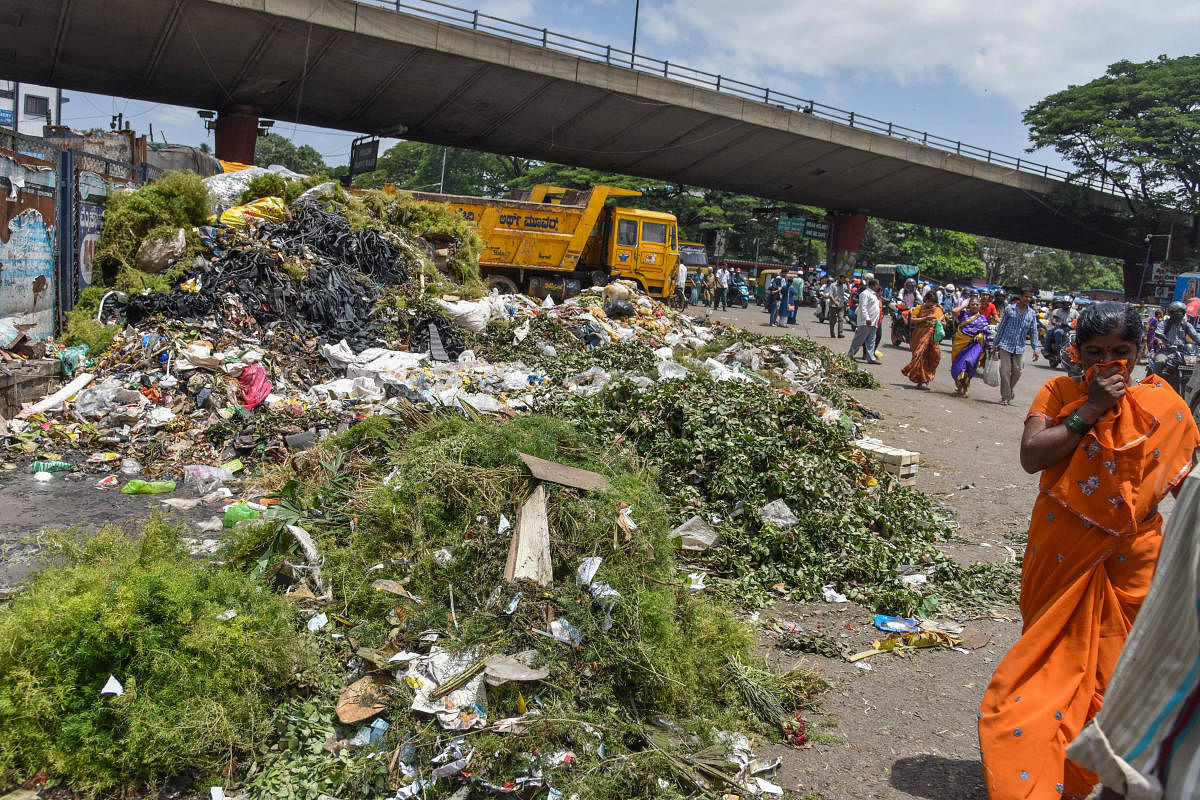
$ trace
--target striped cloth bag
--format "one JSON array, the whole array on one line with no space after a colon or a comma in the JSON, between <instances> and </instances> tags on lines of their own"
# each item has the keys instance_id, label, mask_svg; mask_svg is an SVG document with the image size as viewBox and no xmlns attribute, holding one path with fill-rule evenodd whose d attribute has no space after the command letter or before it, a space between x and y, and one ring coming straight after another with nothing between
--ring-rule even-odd
<instances>
[{"instance_id":1,"label":"striped cloth bag","mask_svg":"<svg viewBox=\"0 0 1200 800\"><path fill-rule=\"evenodd\" d=\"M1163 536L1163 543L1153 582L1106 690L1101 711L1068 747L1068 758L1099 774L1102 784L1132 800L1190 800L1200 797L1200 474L1193 472L1185 481Z\"/></svg>"}]
</instances>

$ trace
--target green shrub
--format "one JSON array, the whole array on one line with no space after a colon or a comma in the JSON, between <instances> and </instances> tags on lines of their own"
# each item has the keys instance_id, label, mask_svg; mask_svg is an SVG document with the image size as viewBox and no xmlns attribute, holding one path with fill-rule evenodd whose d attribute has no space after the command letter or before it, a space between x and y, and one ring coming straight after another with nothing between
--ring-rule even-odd
<instances>
[{"instance_id":1,"label":"green shrub","mask_svg":"<svg viewBox=\"0 0 1200 800\"><path fill-rule=\"evenodd\" d=\"M188 228L204 224L209 214L209 198L207 189L200 177L192 172L167 172L156 182L131 191L116 192L108 197L101 236L95 254L95 264L106 284L111 284L121 269L133 269L135 256L139 247L156 229L173 231L181 227Z\"/></svg>"},{"instance_id":2,"label":"green shrub","mask_svg":"<svg viewBox=\"0 0 1200 800\"><path fill-rule=\"evenodd\" d=\"M246 575L193 561L181 544L182 531L157 516L147 521L137 541L111 525L85 541L58 533L61 566L44 569L16 599L0 612L0 780L11 784L44 769L78 792L94 796L120 787L147 786L191 768L212 777L232 760L256 750L272 729L272 708L280 690L293 681L304 658L311 658L284 602ZM122 698L98 693L110 674L124 684ZM238 614L231 620L217 618L229 608Z\"/></svg>"}]
</instances>

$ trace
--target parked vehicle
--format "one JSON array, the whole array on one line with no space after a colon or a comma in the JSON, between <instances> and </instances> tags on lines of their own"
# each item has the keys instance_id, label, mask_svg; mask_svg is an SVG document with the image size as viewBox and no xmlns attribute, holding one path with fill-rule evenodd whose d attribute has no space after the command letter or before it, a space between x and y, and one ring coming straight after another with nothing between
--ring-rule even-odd
<instances>
[{"instance_id":1,"label":"parked vehicle","mask_svg":"<svg viewBox=\"0 0 1200 800\"><path fill-rule=\"evenodd\" d=\"M475 226L485 245L478 264L490 287L506 292L524 291L535 296L570 296L589 286L604 285L614 278L634 280L646 294L667 299L673 292L679 254L676 217L668 213L606 205L610 198L641 196L639 191L610 186L598 186L588 190L573 190L539 184L510 198L499 199L415 192L413 196L421 200L446 203Z\"/></svg>"}]
</instances>

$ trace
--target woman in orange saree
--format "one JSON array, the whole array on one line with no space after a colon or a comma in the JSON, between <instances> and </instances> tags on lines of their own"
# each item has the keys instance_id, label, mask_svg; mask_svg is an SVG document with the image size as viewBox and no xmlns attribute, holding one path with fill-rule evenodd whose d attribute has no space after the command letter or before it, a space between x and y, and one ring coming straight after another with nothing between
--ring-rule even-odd
<instances>
[{"instance_id":1,"label":"woman in orange saree","mask_svg":"<svg viewBox=\"0 0 1200 800\"><path fill-rule=\"evenodd\" d=\"M909 315L911 329L910 346L912 353L911 361L901 370L904 375L917 384L917 388L924 388L933 378L941 357L940 343L934 342L934 331L937 325L945 316L943 309L937 304L936 295L931 289L922 303L911 310Z\"/></svg>"},{"instance_id":2,"label":"woman in orange saree","mask_svg":"<svg viewBox=\"0 0 1200 800\"><path fill-rule=\"evenodd\" d=\"M1135 309L1123 303L1101 303L1084 310L1077 323L1077 348L1086 373L1081 381L1062 376L1046 381L1029 411L1021 444L1021 467L1042 474L1028 534L1021 581L1022 634L996 669L980 707L979 734L986 784L992 800L1035 800L1086 797L1097 778L1066 758L1065 747L1100 709L1106 685L1152 579L1160 545L1163 521L1157 504L1187 476L1200 436L1184 401L1155 375L1133 384L1129 376L1140 355L1145 330Z\"/></svg>"}]
</instances>

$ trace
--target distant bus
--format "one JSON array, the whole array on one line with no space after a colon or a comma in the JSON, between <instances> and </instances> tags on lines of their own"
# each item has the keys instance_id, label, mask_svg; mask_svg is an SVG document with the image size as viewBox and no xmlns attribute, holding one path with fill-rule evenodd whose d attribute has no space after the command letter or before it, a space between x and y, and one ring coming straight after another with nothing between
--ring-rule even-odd
<instances>
[{"instance_id":1,"label":"distant bus","mask_svg":"<svg viewBox=\"0 0 1200 800\"><path fill-rule=\"evenodd\" d=\"M694 242L679 241L679 259L690 271L709 266L705 244Z\"/></svg>"}]
</instances>

